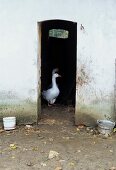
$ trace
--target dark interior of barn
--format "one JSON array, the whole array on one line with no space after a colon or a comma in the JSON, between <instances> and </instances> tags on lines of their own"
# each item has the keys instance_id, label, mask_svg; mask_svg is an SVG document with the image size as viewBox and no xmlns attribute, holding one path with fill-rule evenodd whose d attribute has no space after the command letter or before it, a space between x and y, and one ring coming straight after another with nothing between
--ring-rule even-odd
<instances>
[{"instance_id":1,"label":"dark interior of barn","mask_svg":"<svg viewBox=\"0 0 116 170\"><path fill-rule=\"evenodd\" d=\"M48 88L52 81L52 71L55 67L59 69L58 73L61 75L61 78L57 78L57 83L60 90L60 93L55 103L65 105L75 105L75 100L76 80L76 58L77 38L77 28L76 23L70 22L68 21L56 20L44 21L41 26L41 91L48 89ZM66 38L60 38L49 36L49 31L52 29L58 29L67 30L68 32L68 37ZM41 97L41 101L42 105L46 103L48 103L42 98L44 97Z\"/></svg>"}]
</instances>

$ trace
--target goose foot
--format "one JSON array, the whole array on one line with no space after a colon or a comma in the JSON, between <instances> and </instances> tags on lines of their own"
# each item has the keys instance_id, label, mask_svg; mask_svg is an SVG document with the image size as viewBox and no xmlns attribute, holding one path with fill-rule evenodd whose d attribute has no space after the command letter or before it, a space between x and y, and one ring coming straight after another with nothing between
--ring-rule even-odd
<instances>
[{"instance_id":1,"label":"goose foot","mask_svg":"<svg viewBox=\"0 0 116 170\"><path fill-rule=\"evenodd\" d=\"M49 104L48 102L48 106L51 107L52 105L53 104Z\"/></svg>"},{"instance_id":2,"label":"goose foot","mask_svg":"<svg viewBox=\"0 0 116 170\"><path fill-rule=\"evenodd\" d=\"M57 105L53 103L53 104L48 103L48 105L49 107L54 106L55 106Z\"/></svg>"}]
</instances>

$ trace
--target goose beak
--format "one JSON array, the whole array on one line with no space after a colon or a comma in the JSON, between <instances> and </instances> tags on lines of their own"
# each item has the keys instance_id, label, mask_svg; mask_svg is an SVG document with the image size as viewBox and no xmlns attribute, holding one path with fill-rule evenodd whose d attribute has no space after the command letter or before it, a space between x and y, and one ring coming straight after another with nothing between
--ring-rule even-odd
<instances>
[{"instance_id":1,"label":"goose beak","mask_svg":"<svg viewBox=\"0 0 116 170\"><path fill-rule=\"evenodd\" d=\"M62 76L58 74L58 77L62 77Z\"/></svg>"}]
</instances>

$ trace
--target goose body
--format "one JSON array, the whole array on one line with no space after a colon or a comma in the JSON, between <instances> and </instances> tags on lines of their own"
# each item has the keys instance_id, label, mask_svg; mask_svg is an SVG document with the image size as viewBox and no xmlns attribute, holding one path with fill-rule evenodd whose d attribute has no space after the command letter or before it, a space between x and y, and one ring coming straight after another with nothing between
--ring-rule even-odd
<instances>
[{"instance_id":1,"label":"goose body","mask_svg":"<svg viewBox=\"0 0 116 170\"><path fill-rule=\"evenodd\" d=\"M42 95L45 100L47 100L49 106L49 104L54 104L56 100L56 99L58 96L60 92L60 91L56 82L56 78L58 77L62 77L58 74L56 73L53 73L52 76L52 87L47 90L46 90L42 92Z\"/></svg>"}]
</instances>

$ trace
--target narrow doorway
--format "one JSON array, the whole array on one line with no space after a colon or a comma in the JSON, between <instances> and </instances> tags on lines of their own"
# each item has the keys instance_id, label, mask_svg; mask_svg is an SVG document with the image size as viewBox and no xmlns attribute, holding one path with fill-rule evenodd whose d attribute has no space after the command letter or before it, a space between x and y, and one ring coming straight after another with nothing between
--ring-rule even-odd
<instances>
[{"instance_id":1,"label":"narrow doorway","mask_svg":"<svg viewBox=\"0 0 116 170\"><path fill-rule=\"evenodd\" d=\"M43 21L39 23L38 22L39 32L39 43L41 44L39 50L42 52L39 52L39 56L41 63L40 62L38 63L42 66L39 66L40 71L40 79L37 81L41 81L40 86L41 86L39 92L40 93L44 90L48 88L51 83L52 79L52 71L55 67L59 69L59 74L63 77L57 80L57 82L58 86L60 90L60 93L55 103L59 105L72 105L74 108L75 106L76 84L76 65L77 45L77 23L71 21L59 20L49 20L47 21ZM39 95L38 100L42 101L37 103L41 103L41 107L42 107L47 104L47 103L39 93Z\"/></svg>"}]
</instances>

